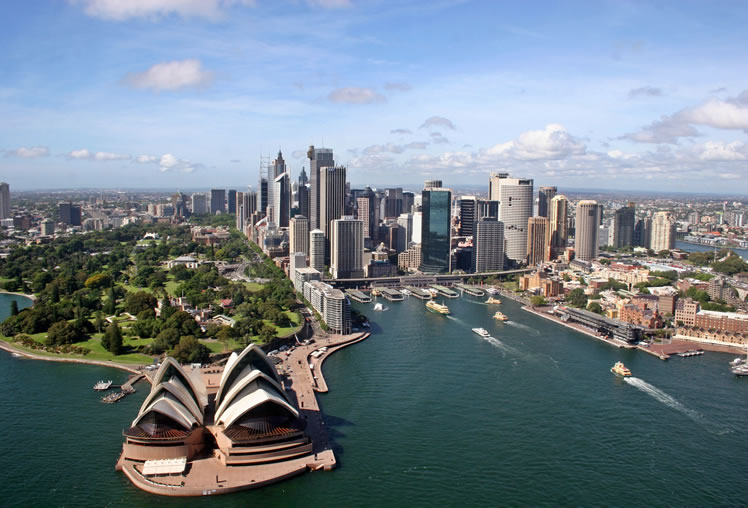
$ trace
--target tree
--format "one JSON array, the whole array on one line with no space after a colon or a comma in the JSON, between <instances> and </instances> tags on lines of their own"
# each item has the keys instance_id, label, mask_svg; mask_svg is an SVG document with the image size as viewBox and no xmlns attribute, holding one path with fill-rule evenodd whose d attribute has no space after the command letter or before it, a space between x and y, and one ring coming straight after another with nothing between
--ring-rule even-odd
<instances>
[{"instance_id":1,"label":"tree","mask_svg":"<svg viewBox=\"0 0 748 508\"><path fill-rule=\"evenodd\" d=\"M544 296L540 295L535 295L530 298L531 305L534 307L544 306L548 304Z\"/></svg>"},{"instance_id":2,"label":"tree","mask_svg":"<svg viewBox=\"0 0 748 508\"><path fill-rule=\"evenodd\" d=\"M104 329L105 325L104 324L104 320L101 311L97 311L96 315L95 328L97 332L101 333Z\"/></svg>"},{"instance_id":3,"label":"tree","mask_svg":"<svg viewBox=\"0 0 748 508\"><path fill-rule=\"evenodd\" d=\"M110 275L106 273L99 273L92 275L85 280L84 287L93 289L109 287L112 283L112 279Z\"/></svg>"},{"instance_id":4,"label":"tree","mask_svg":"<svg viewBox=\"0 0 748 508\"><path fill-rule=\"evenodd\" d=\"M603 309L601 305L597 302L592 302L587 308L587 310L602 315L603 313Z\"/></svg>"},{"instance_id":5,"label":"tree","mask_svg":"<svg viewBox=\"0 0 748 508\"><path fill-rule=\"evenodd\" d=\"M116 306L117 298L113 287L109 289L106 303L104 304L103 311L108 315L113 315L116 311Z\"/></svg>"},{"instance_id":6,"label":"tree","mask_svg":"<svg viewBox=\"0 0 748 508\"><path fill-rule=\"evenodd\" d=\"M132 292L127 294L125 306L127 312L136 315L144 310L153 309L157 304L157 299L151 294L144 291L140 291L136 292Z\"/></svg>"},{"instance_id":7,"label":"tree","mask_svg":"<svg viewBox=\"0 0 748 508\"><path fill-rule=\"evenodd\" d=\"M19 311L18 304L16 300L12 300L14 301L11 301L10 312L11 316L15 316L18 315Z\"/></svg>"},{"instance_id":8,"label":"tree","mask_svg":"<svg viewBox=\"0 0 748 508\"><path fill-rule=\"evenodd\" d=\"M113 354L117 355L121 354L123 342L122 339L121 331L116 321L113 321L107 329L101 342L103 347Z\"/></svg>"},{"instance_id":9,"label":"tree","mask_svg":"<svg viewBox=\"0 0 748 508\"><path fill-rule=\"evenodd\" d=\"M210 351L206 346L202 344L193 336L186 336L182 337L172 353L173 357L180 363L206 363L209 359Z\"/></svg>"},{"instance_id":10,"label":"tree","mask_svg":"<svg viewBox=\"0 0 748 508\"><path fill-rule=\"evenodd\" d=\"M577 288L567 293L566 300L571 306L579 308L583 308L586 306L588 297L587 296L582 288Z\"/></svg>"},{"instance_id":11,"label":"tree","mask_svg":"<svg viewBox=\"0 0 748 508\"><path fill-rule=\"evenodd\" d=\"M275 338L276 334L276 328L271 325L263 324L259 331L259 336L262 342L269 342Z\"/></svg>"}]
</instances>

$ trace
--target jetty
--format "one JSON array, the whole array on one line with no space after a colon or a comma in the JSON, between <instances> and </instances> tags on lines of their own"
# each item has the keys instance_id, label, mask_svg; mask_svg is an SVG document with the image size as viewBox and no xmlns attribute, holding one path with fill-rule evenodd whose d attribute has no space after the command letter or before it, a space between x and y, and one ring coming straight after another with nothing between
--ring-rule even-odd
<instances>
[{"instance_id":1,"label":"jetty","mask_svg":"<svg viewBox=\"0 0 748 508\"><path fill-rule=\"evenodd\" d=\"M363 303L369 303L373 300L370 296L360 291L352 289L345 290L345 292L350 298L358 302Z\"/></svg>"},{"instance_id":2,"label":"jetty","mask_svg":"<svg viewBox=\"0 0 748 508\"><path fill-rule=\"evenodd\" d=\"M442 285L436 284L432 284L428 286L435 290L440 294L448 298L458 298L460 294Z\"/></svg>"},{"instance_id":3,"label":"jetty","mask_svg":"<svg viewBox=\"0 0 748 508\"><path fill-rule=\"evenodd\" d=\"M405 286L404 289L410 291L412 295L423 300L429 300L433 297L430 292L424 289L413 286Z\"/></svg>"},{"instance_id":4,"label":"jetty","mask_svg":"<svg viewBox=\"0 0 748 508\"><path fill-rule=\"evenodd\" d=\"M460 290L470 295L474 296L481 297L485 296L485 291L475 286L470 285L461 283L459 283L454 286Z\"/></svg>"},{"instance_id":5,"label":"jetty","mask_svg":"<svg viewBox=\"0 0 748 508\"><path fill-rule=\"evenodd\" d=\"M390 301L400 301L404 300L404 296L401 292L391 288L380 288L380 294L385 298Z\"/></svg>"}]
</instances>

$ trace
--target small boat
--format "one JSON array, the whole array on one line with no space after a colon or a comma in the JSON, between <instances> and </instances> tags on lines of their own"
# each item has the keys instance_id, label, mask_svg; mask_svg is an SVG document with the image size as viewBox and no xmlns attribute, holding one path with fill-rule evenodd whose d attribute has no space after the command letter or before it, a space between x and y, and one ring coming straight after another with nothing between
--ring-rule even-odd
<instances>
[{"instance_id":1,"label":"small boat","mask_svg":"<svg viewBox=\"0 0 748 508\"><path fill-rule=\"evenodd\" d=\"M106 381L100 380L92 387L96 391L104 391L109 390L112 384L111 380Z\"/></svg>"},{"instance_id":2,"label":"small boat","mask_svg":"<svg viewBox=\"0 0 748 508\"><path fill-rule=\"evenodd\" d=\"M410 290L406 289L401 289L400 292L405 296L410 296L412 294Z\"/></svg>"},{"instance_id":3,"label":"small boat","mask_svg":"<svg viewBox=\"0 0 748 508\"><path fill-rule=\"evenodd\" d=\"M630 371L621 361L615 363L613 367L610 369L612 373L624 377L632 376Z\"/></svg>"},{"instance_id":4,"label":"small boat","mask_svg":"<svg viewBox=\"0 0 748 508\"><path fill-rule=\"evenodd\" d=\"M502 313L497 311L494 315L493 318L500 321L505 322L509 320L507 316Z\"/></svg>"},{"instance_id":5,"label":"small boat","mask_svg":"<svg viewBox=\"0 0 748 508\"><path fill-rule=\"evenodd\" d=\"M743 364L734 367L731 369L732 373L736 375L737 376L748 376L748 364Z\"/></svg>"},{"instance_id":6,"label":"small boat","mask_svg":"<svg viewBox=\"0 0 748 508\"><path fill-rule=\"evenodd\" d=\"M679 353L678 352L678 356L683 357L687 357L703 355L705 351L701 350L691 350Z\"/></svg>"},{"instance_id":7,"label":"small boat","mask_svg":"<svg viewBox=\"0 0 748 508\"><path fill-rule=\"evenodd\" d=\"M488 294L493 295L498 294L499 292L499 290L493 287L489 287L491 286L484 288L484 289Z\"/></svg>"},{"instance_id":8,"label":"small boat","mask_svg":"<svg viewBox=\"0 0 748 508\"><path fill-rule=\"evenodd\" d=\"M486 329L482 328L472 328L472 331L478 335L482 337L486 337L490 336L490 334Z\"/></svg>"},{"instance_id":9,"label":"small boat","mask_svg":"<svg viewBox=\"0 0 748 508\"><path fill-rule=\"evenodd\" d=\"M502 302L500 299L492 297L491 297L484 303L491 304L501 304Z\"/></svg>"},{"instance_id":10,"label":"small boat","mask_svg":"<svg viewBox=\"0 0 748 508\"><path fill-rule=\"evenodd\" d=\"M371 292L372 296L380 296L381 293L380 290L373 288L372 288Z\"/></svg>"},{"instance_id":11,"label":"small boat","mask_svg":"<svg viewBox=\"0 0 748 508\"><path fill-rule=\"evenodd\" d=\"M446 305L437 303L433 300L429 300L426 304L426 308L434 312L446 315L450 314L449 308Z\"/></svg>"},{"instance_id":12,"label":"small boat","mask_svg":"<svg viewBox=\"0 0 748 508\"><path fill-rule=\"evenodd\" d=\"M383 307L382 303L375 303L374 307L373 308L374 311L383 311Z\"/></svg>"}]
</instances>

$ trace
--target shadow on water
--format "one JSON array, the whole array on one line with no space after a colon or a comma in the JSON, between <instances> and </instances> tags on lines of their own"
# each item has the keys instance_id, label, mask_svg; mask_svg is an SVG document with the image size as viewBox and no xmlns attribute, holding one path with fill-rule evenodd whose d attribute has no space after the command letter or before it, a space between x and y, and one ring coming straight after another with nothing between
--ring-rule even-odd
<instances>
[{"instance_id":1,"label":"shadow on water","mask_svg":"<svg viewBox=\"0 0 748 508\"><path fill-rule=\"evenodd\" d=\"M342 467L343 463L342 457L344 456L344 448L341 444L341 440L347 435L341 430L344 428L354 426L354 423L341 417L336 416L325 412L323 419L327 431L329 448L330 447L335 454L337 462L337 467Z\"/></svg>"}]
</instances>

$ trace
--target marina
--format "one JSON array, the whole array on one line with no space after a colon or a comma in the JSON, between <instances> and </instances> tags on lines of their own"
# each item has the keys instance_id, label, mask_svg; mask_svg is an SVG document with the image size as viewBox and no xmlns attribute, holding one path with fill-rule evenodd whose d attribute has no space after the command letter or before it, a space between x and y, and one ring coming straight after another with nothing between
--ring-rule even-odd
<instances>
[{"instance_id":1,"label":"marina","mask_svg":"<svg viewBox=\"0 0 748 508\"><path fill-rule=\"evenodd\" d=\"M460 294L450 289L445 286L437 284L431 284L429 287L435 290L439 294L448 298L458 298Z\"/></svg>"}]
</instances>

